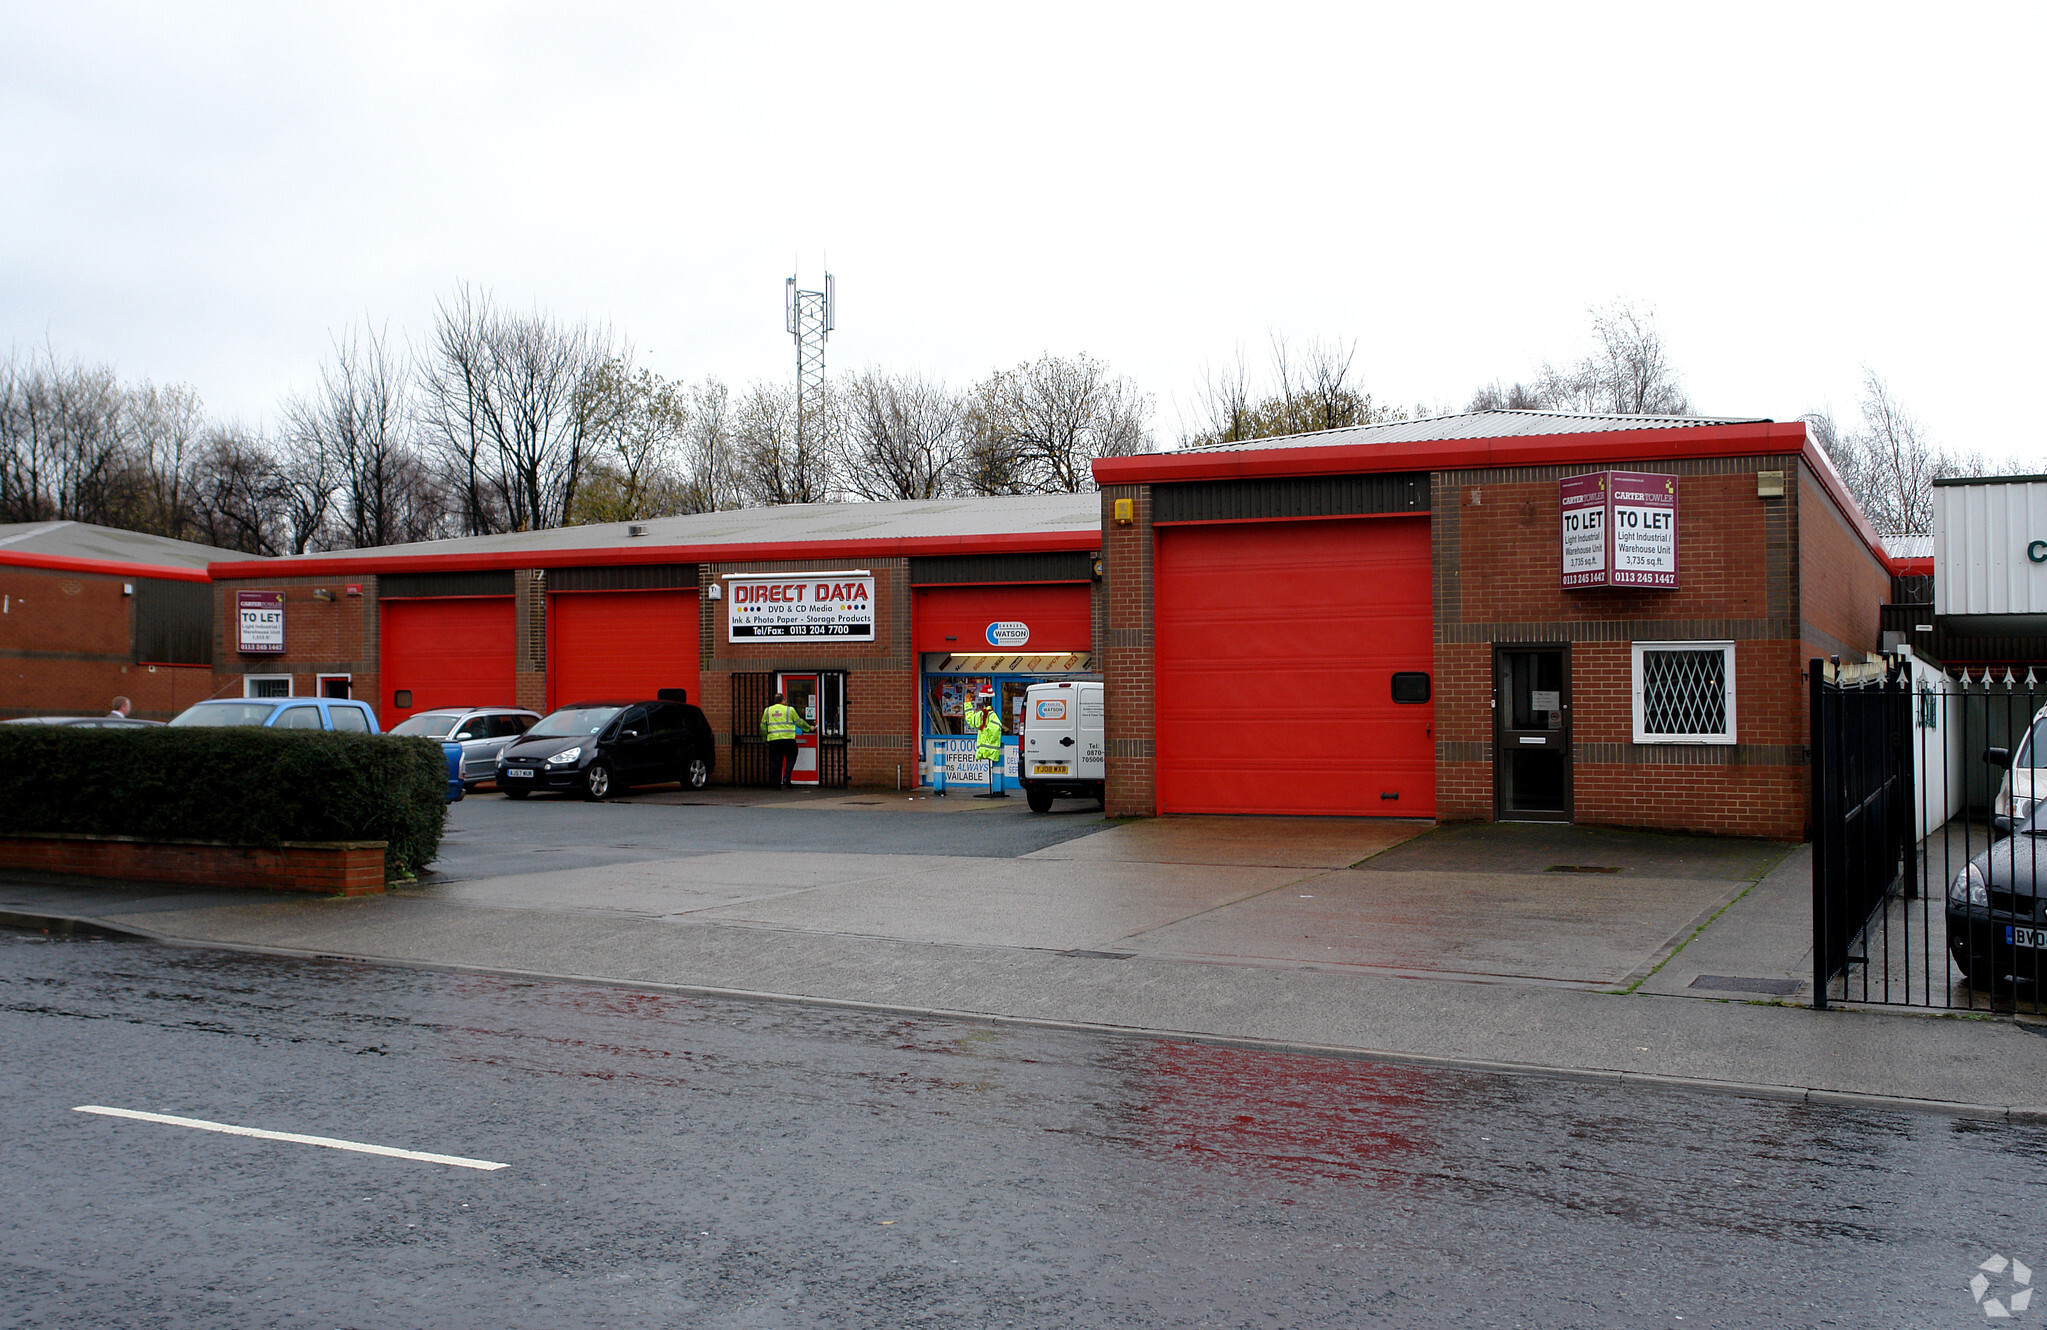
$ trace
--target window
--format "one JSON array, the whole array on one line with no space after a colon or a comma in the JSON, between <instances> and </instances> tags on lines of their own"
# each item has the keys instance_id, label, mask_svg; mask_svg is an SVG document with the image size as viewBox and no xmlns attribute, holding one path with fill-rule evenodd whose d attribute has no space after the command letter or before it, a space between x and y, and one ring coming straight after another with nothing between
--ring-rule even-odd
<instances>
[{"instance_id":1,"label":"window","mask_svg":"<svg viewBox=\"0 0 2047 1330\"><path fill-rule=\"evenodd\" d=\"M347 674L324 674L317 676L318 696L333 699L349 699L352 695L352 676Z\"/></svg>"},{"instance_id":2,"label":"window","mask_svg":"<svg viewBox=\"0 0 2047 1330\"><path fill-rule=\"evenodd\" d=\"M339 732L369 733L368 721L364 712L356 707L336 707L328 709L333 729Z\"/></svg>"},{"instance_id":3,"label":"window","mask_svg":"<svg viewBox=\"0 0 2047 1330\"><path fill-rule=\"evenodd\" d=\"M274 676L244 675L244 696L250 698L276 698L292 696L292 676Z\"/></svg>"},{"instance_id":4,"label":"window","mask_svg":"<svg viewBox=\"0 0 2047 1330\"><path fill-rule=\"evenodd\" d=\"M296 730L320 730L324 728L318 707L302 705L286 708L274 723L273 728Z\"/></svg>"},{"instance_id":5,"label":"window","mask_svg":"<svg viewBox=\"0 0 2047 1330\"><path fill-rule=\"evenodd\" d=\"M1395 703L1414 704L1429 702L1431 695L1431 678L1426 672L1394 672L1391 677L1391 698Z\"/></svg>"},{"instance_id":6,"label":"window","mask_svg":"<svg viewBox=\"0 0 2047 1330\"><path fill-rule=\"evenodd\" d=\"M1735 655L1733 642L1649 642L1633 644L1633 738L1636 743L1733 744L1736 739Z\"/></svg>"}]
</instances>

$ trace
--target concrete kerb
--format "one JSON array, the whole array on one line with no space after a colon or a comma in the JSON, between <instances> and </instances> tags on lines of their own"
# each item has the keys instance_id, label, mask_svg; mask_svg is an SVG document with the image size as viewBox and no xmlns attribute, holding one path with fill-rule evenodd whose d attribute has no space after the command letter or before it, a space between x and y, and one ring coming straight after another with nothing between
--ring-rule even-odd
<instances>
[{"instance_id":1,"label":"concrete kerb","mask_svg":"<svg viewBox=\"0 0 2047 1330\"><path fill-rule=\"evenodd\" d=\"M1840 1107L1888 1109L2018 1123L2047 1123L2047 1105L1991 1105L1597 1068L1580 1068L1313 1043L1225 1036L1187 1030L1044 1018L701 985L623 980L609 977L324 952L263 945L186 939L88 917L0 910L0 925L74 936L99 936L205 950L393 967L430 972L488 975L536 982L563 983L739 1001L783 1003L990 1025L1080 1032L1128 1039L1167 1040L1267 1052L1343 1058L1433 1069L1641 1086Z\"/></svg>"}]
</instances>

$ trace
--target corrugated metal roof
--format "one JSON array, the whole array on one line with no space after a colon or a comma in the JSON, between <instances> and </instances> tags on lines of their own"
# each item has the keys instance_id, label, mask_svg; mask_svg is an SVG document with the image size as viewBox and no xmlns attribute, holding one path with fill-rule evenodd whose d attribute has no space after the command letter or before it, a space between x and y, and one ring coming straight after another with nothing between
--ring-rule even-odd
<instances>
[{"instance_id":1,"label":"corrugated metal roof","mask_svg":"<svg viewBox=\"0 0 2047 1330\"><path fill-rule=\"evenodd\" d=\"M0 524L0 556L10 552L69 559L85 559L162 566L184 570L204 570L210 562L228 558L254 558L206 545L72 521Z\"/></svg>"},{"instance_id":2,"label":"corrugated metal roof","mask_svg":"<svg viewBox=\"0 0 2047 1330\"><path fill-rule=\"evenodd\" d=\"M649 547L770 544L786 542L849 543L867 540L943 538L963 535L1098 532L1101 522L1099 496L1088 493L1011 496L998 498L787 505L652 519L637 524L610 523L424 542L358 551L336 551L270 560L282 569L303 560L329 560L353 553L375 558L446 555L472 556L512 552L542 556L570 551ZM644 526L646 535L633 536L629 527Z\"/></svg>"},{"instance_id":3,"label":"corrugated metal roof","mask_svg":"<svg viewBox=\"0 0 2047 1330\"><path fill-rule=\"evenodd\" d=\"M1878 537L1886 553L1896 559L1931 559L1934 554L1934 537L1930 534L1893 534Z\"/></svg>"},{"instance_id":4,"label":"corrugated metal roof","mask_svg":"<svg viewBox=\"0 0 2047 1330\"><path fill-rule=\"evenodd\" d=\"M1767 423L1766 418L1694 417L1574 413L1526 410L1493 410L1449 415L1179 449L1186 454L1325 446L1427 442Z\"/></svg>"}]
</instances>

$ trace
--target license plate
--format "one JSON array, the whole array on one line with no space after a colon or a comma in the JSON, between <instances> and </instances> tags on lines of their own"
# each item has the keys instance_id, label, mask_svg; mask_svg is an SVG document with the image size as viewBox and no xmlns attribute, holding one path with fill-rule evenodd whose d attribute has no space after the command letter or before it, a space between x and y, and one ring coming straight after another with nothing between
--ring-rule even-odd
<instances>
[{"instance_id":1,"label":"license plate","mask_svg":"<svg viewBox=\"0 0 2047 1330\"><path fill-rule=\"evenodd\" d=\"M2047 929L2019 927L2007 927L2007 942L2014 947L2037 949L2047 949Z\"/></svg>"},{"instance_id":2,"label":"license plate","mask_svg":"<svg viewBox=\"0 0 2047 1330\"><path fill-rule=\"evenodd\" d=\"M537 773L532 769L509 768L506 773L509 776L515 778L533 778Z\"/></svg>"},{"instance_id":3,"label":"license plate","mask_svg":"<svg viewBox=\"0 0 2047 1330\"><path fill-rule=\"evenodd\" d=\"M1033 767L1033 775L1064 775L1068 768L1063 764L1038 764Z\"/></svg>"}]
</instances>

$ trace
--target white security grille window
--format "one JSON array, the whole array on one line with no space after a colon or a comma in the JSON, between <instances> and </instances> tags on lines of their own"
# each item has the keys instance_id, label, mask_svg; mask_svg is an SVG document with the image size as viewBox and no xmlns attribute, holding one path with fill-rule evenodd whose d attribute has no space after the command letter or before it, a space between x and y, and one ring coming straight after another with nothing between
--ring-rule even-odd
<instances>
[{"instance_id":1,"label":"white security grille window","mask_svg":"<svg viewBox=\"0 0 2047 1330\"><path fill-rule=\"evenodd\" d=\"M1733 744L1736 740L1735 659L1733 642L1650 642L1633 644L1633 736L1636 743Z\"/></svg>"}]
</instances>

